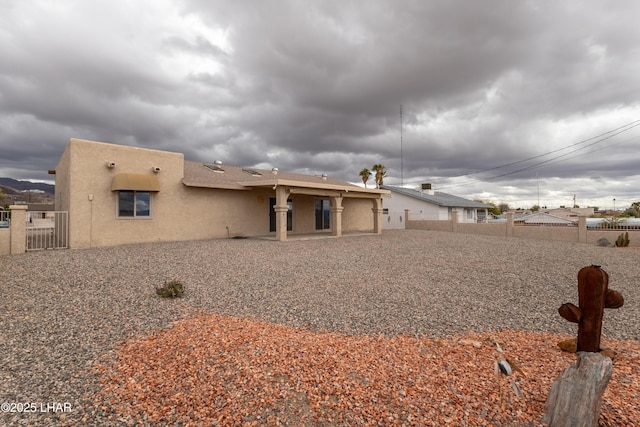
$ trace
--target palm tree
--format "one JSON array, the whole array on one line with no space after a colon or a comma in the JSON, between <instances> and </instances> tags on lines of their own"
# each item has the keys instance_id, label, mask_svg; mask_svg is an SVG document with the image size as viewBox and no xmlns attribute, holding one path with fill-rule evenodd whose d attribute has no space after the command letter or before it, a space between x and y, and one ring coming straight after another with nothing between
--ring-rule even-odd
<instances>
[{"instance_id":1,"label":"palm tree","mask_svg":"<svg viewBox=\"0 0 640 427\"><path fill-rule=\"evenodd\" d=\"M372 173L371 172L368 168L364 168L359 172L359 176L361 177L366 189L368 179L369 179Z\"/></svg>"},{"instance_id":2,"label":"palm tree","mask_svg":"<svg viewBox=\"0 0 640 427\"><path fill-rule=\"evenodd\" d=\"M372 169L375 173L376 188L380 188L383 184L383 180L387 173L386 170L385 166L379 163L373 165Z\"/></svg>"}]
</instances>

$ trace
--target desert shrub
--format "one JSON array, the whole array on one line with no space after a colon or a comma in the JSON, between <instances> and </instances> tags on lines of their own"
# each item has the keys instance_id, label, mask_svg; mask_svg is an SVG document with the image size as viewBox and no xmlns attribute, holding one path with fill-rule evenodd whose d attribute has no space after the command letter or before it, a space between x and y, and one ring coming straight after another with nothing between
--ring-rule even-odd
<instances>
[{"instance_id":1,"label":"desert shrub","mask_svg":"<svg viewBox=\"0 0 640 427\"><path fill-rule=\"evenodd\" d=\"M162 287L156 287L156 293L160 296L164 298L170 298L181 297L185 291L185 287L183 283L178 280L174 279L166 283L166 280Z\"/></svg>"},{"instance_id":2,"label":"desert shrub","mask_svg":"<svg viewBox=\"0 0 640 427\"><path fill-rule=\"evenodd\" d=\"M628 231L624 233L619 235L616 241L616 246L619 247L628 247L630 242L629 240L629 236Z\"/></svg>"}]
</instances>

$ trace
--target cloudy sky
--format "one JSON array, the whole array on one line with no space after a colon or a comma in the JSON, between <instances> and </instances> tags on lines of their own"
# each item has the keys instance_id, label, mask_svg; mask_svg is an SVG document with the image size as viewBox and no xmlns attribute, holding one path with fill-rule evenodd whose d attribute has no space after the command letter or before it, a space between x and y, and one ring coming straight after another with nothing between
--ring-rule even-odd
<instances>
[{"instance_id":1,"label":"cloudy sky","mask_svg":"<svg viewBox=\"0 0 640 427\"><path fill-rule=\"evenodd\" d=\"M357 183L359 170L381 162L389 169L385 183L411 186L430 181L440 191L517 207L573 205L592 206L622 208L640 199L640 4L635 0L536 1L376 0L271 1L183 0L55 0L0 0L0 177L50 181L47 170L54 168L70 137L181 152L188 160L221 161L230 164L313 174L323 173Z\"/></svg>"}]
</instances>

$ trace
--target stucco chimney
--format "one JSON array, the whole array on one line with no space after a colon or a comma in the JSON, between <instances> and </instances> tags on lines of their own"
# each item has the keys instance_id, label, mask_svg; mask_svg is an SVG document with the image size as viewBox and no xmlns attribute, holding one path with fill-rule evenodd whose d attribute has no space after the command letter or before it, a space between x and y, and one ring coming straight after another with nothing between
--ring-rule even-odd
<instances>
[{"instance_id":1,"label":"stucco chimney","mask_svg":"<svg viewBox=\"0 0 640 427\"><path fill-rule=\"evenodd\" d=\"M433 187L431 183L425 183L421 184L421 191L423 194L425 193L429 195L434 195L434 192Z\"/></svg>"}]
</instances>

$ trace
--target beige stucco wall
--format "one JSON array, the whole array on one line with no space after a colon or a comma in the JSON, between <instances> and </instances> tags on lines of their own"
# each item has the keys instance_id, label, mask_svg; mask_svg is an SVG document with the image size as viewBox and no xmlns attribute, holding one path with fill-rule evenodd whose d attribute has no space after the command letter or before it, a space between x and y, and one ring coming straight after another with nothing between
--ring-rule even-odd
<instances>
[{"instance_id":1,"label":"beige stucco wall","mask_svg":"<svg viewBox=\"0 0 640 427\"><path fill-rule=\"evenodd\" d=\"M0 255L6 255L10 253L10 229L8 228L0 228Z\"/></svg>"},{"instance_id":2,"label":"beige stucco wall","mask_svg":"<svg viewBox=\"0 0 640 427\"><path fill-rule=\"evenodd\" d=\"M182 184L184 160L182 153L176 153L110 144L71 140L56 170L56 186L60 177L62 191L60 198L61 209L69 211L70 247L75 248L116 245L143 242L207 239L243 235L264 235L269 233L269 194L261 189L242 191L188 187ZM153 174L152 167L159 167L161 171L156 174L160 184L160 191L151 194L151 218L117 218L117 192L111 192L111 184L115 175L120 173ZM65 197L64 188L68 179L70 197ZM107 168L107 161L117 164L114 168ZM66 168L70 173L57 173Z\"/></svg>"},{"instance_id":3,"label":"beige stucco wall","mask_svg":"<svg viewBox=\"0 0 640 427\"><path fill-rule=\"evenodd\" d=\"M430 230L433 231L452 231L453 224L451 220L415 220L411 219L414 213L410 213L409 218L406 222L406 229Z\"/></svg>"},{"instance_id":4,"label":"beige stucco wall","mask_svg":"<svg viewBox=\"0 0 640 427\"><path fill-rule=\"evenodd\" d=\"M120 145L72 139L61 157L56 169L56 209L69 211L69 247L74 248L121 245L132 243L221 238L240 236L260 236L269 235L269 199L276 196L272 187L257 187L247 190L232 190L190 187L182 183L184 172L184 158L182 154ZM113 178L119 173L126 173L156 175L161 191L151 193L151 218L117 218L117 192L111 192ZM373 230L372 201L367 199L354 199L346 201L343 216L343 231ZM315 196L296 194L291 196L294 202L293 233L315 233ZM153 174L152 167L160 167L160 172ZM107 167L108 162L116 163L114 168Z\"/></svg>"},{"instance_id":5,"label":"beige stucco wall","mask_svg":"<svg viewBox=\"0 0 640 427\"><path fill-rule=\"evenodd\" d=\"M622 230L613 230L609 231L605 230L587 230L587 243L596 244L600 238L605 238L613 245L616 241L619 235L626 232ZM640 246L640 231L632 230L628 232L630 241L629 246Z\"/></svg>"},{"instance_id":6,"label":"beige stucco wall","mask_svg":"<svg viewBox=\"0 0 640 427\"><path fill-rule=\"evenodd\" d=\"M265 235L269 234L269 198L274 196L266 190L259 189L247 191L228 190L187 187L180 184L181 190L178 202L175 207L175 230L169 235L169 240L191 240L230 237Z\"/></svg>"},{"instance_id":7,"label":"beige stucco wall","mask_svg":"<svg viewBox=\"0 0 640 427\"><path fill-rule=\"evenodd\" d=\"M56 209L69 211L69 237L70 247L77 248L139 242L168 240L167 230L175 230L173 206L182 191L183 154L72 139L69 143L56 168ZM162 190L152 195L152 219L116 219L117 193L111 191L112 180L117 173L153 174L152 167L158 167L162 170L157 175ZM113 162L117 165L113 168L107 168L107 162Z\"/></svg>"},{"instance_id":8,"label":"beige stucco wall","mask_svg":"<svg viewBox=\"0 0 640 427\"><path fill-rule=\"evenodd\" d=\"M578 241L578 227L546 226L515 226L513 229L513 237L544 240L561 241Z\"/></svg>"},{"instance_id":9,"label":"beige stucco wall","mask_svg":"<svg viewBox=\"0 0 640 427\"><path fill-rule=\"evenodd\" d=\"M599 230L587 229L585 233L586 237L581 237L580 227L538 226L512 226L509 234L509 228L507 223L458 223L455 231L459 233L474 234L503 237L512 237L530 239L579 242L591 244L597 244L598 240L604 237L613 245L620 234L626 232L623 230ZM405 223L407 229L438 231L453 231L452 220L435 221L429 220L410 220ZM633 230L629 231L630 246L640 246L640 231Z\"/></svg>"},{"instance_id":10,"label":"beige stucco wall","mask_svg":"<svg viewBox=\"0 0 640 427\"><path fill-rule=\"evenodd\" d=\"M375 206L375 202L371 199L351 198L343 198L342 205L344 209L342 213L342 232L349 232L354 231L359 232L374 232L374 219L372 210Z\"/></svg>"},{"instance_id":11,"label":"beige stucco wall","mask_svg":"<svg viewBox=\"0 0 640 427\"><path fill-rule=\"evenodd\" d=\"M11 217L9 228L0 228L0 255L15 254L25 253L26 249L26 240L27 234L26 230L27 214L27 205L10 205L9 209Z\"/></svg>"},{"instance_id":12,"label":"beige stucco wall","mask_svg":"<svg viewBox=\"0 0 640 427\"><path fill-rule=\"evenodd\" d=\"M316 232L315 227L315 202L316 198L314 197L297 194L290 197L293 203L293 227L292 232L299 234L313 233Z\"/></svg>"},{"instance_id":13,"label":"beige stucco wall","mask_svg":"<svg viewBox=\"0 0 640 427\"><path fill-rule=\"evenodd\" d=\"M543 226L513 226L512 237L546 240L571 241L578 241L578 227ZM504 236L508 235L506 223L498 224L494 224L478 223L474 224L466 223L462 223L458 225L458 232L473 234Z\"/></svg>"},{"instance_id":14,"label":"beige stucco wall","mask_svg":"<svg viewBox=\"0 0 640 427\"><path fill-rule=\"evenodd\" d=\"M458 227L457 231L461 233L473 234L477 234L491 236L506 236L506 224L468 223L460 223Z\"/></svg>"},{"instance_id":15,"label":"beige stucco wall","mask_svg":"<svg viewBox=\"0 0 640 427\"><path fill-rule=\"evenodd\" d=\"M374 203L371 199L342 197L341 207L343 207L341 224L343 232L358 232L362 231L373 232L373 213L371 209L374 207ZM295 234L307 234L319 232L328 232L329 230L316 230L315 211L315 201L319 199L318 197L300 194L290 196L293 203L293 228L291 232ZM331 224L331 231L335 228L335 224Z\"/></svg>"}]
</instances>

